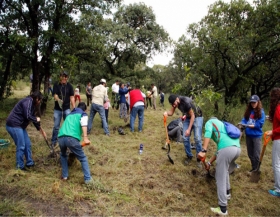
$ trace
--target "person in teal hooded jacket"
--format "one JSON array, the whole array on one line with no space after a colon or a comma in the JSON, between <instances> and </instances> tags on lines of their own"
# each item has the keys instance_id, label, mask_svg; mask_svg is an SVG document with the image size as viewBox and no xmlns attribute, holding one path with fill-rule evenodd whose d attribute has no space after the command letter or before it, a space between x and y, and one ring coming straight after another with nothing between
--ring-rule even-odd
<instances>
[{"instance_id":1,"label":"person in teal hooded jacket","mask_svg":"<svg viewBox=\"0 0 280 217\"><path fill-rule=\"evenodd\" d=\"M262 138L263 133L262 128L265 121L265 113L262 107L262 103L257 95L252 95L248 104L243 118L241 122L242 124L246 124L247 126L245 130L246 138L247 152L249 159L250 159L252 168L251 168L250 172L256 170L259 164L261 148Z\"/></svg>"}]
</instances>

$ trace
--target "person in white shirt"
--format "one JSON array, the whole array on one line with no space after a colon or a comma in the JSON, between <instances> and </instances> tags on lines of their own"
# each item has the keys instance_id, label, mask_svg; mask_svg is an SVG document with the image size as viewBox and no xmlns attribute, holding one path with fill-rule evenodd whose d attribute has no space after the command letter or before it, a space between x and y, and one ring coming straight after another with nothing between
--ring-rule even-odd
<instances>
[{"instance_id":1,"label":"person in white shirt","mask_svg":"<svg viewBox=\"0 0 280 217\"><path fill-rule=\"evenodd\" d=\"M102 123L103 128L106 135L109 136L109 130L108 125L106 121L105 111L104 106L104 101L105 103L108 99L106 84L106 80L105 79L101 79L100 82L101 83L93 88L92 97L92 103L90 113L90 115L87 128L87 133L89 134L91 130L93 122L94 116L95 118L96 113L99 113Z\"/></svg>"},{"instance_id":2,"label":"person in white shirt","mask_svg":"<svg viewBox=\"0 0 280 217\"><path fill-rule=\"evenodd\" d=\"M76 88L75 89L75 93L74 91L75 94L74 96L75 100L75 104L78 98L80 104L81 101L80 96L80 87L78 84Z\"/></svg>"},{"instance_id":3,"label":"person in white shirt","mask_svg":"<svg viewBox=\"0 0 280 217\"><path fill-rule=\"evenodd\" d=\"M151 84L152 91L151 94L152 98L152 102L154 110L156 110L156 103L158 95L157 87L153 84Z\"/></svg>"},{"instance_id":4,"label":"person in white shirt","mask_svg":"<svg viewBox=\"0 0 280 217\"><path fill-rule=\"evenodd\" d=\"M112 99L113 101L112 108L118 110L119 106L119 80L116 80L114 84L112 86Z\"/></svg>"}]
</instances>

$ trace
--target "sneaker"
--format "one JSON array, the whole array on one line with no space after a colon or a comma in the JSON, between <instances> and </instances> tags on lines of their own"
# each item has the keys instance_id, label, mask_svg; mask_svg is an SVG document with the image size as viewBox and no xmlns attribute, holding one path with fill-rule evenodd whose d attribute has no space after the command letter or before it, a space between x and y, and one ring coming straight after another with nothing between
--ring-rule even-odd
<instances>
[{"instance_id":1,"label":"sneaker","mask_svg":"<svg viewBox=\"0 0 280 217\"><path fill-rule=\"evenodd\" d=\"M68 179L68 177L61 177L62 182L63 181L67 181Z\"/></svg>"},{"instance_id":2,"label":"sneaker","mask_svg":"<svg viewBox=\"0 0 280 217\"><path fill-rule=\"evenodd\" d=\"M202 169L202 165L201 162L197 162L197 167L200 169Z\"/></svg>"},{"instance_id":3,"label":"sneaker","mask_svg":"<svg viewBox=\"0 0 280 217\"><path fill-rule=\"evenodd\" d=\"M230 200L231 198L231 194L227 194L226 196L227 200Z\"/></svg>"},{"instance_id":4,"label":"sneaker","mask_svg":"<svg viewBox=\"0 0 280 217\"><path fill-rule=\"evenodd\" d=\"M280 193L273 189L272 189L268 191L269 193L270 194L277 197L280 197Z\"/></svg>"},{"instance_id":5,"label":"sneaker","mask_svg":"<svg viewBox=\"0 0 280 217\"><path fill-rule=\"evenodd\" d=\"M34 167L36 165L34 164L30 165L26 165L25 167L28 169L30 169Z\"/></svg>"},{"instance_id":6,"label":"sneaker","mask_svg":"<svg viewBox=\"0 0 280 217\"><path fill-rule=\"evenodd\" d=\"M210 210L216 214L223 215L225 216L226 215L228 215L228 214L227 210L224 214L221 210L220 207L214 208L211 207L210 209L212 209Z\"/></svg>"}]
</instances>

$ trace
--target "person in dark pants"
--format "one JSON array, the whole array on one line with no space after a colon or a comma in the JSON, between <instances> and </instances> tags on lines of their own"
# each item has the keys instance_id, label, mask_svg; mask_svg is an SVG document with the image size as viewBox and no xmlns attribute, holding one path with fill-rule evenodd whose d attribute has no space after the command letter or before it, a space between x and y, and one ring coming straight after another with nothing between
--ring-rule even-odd
<instances>
[{"instance_id":1,"label":"person in dark pants","mask_svg":"<svg viewBox=\"0 0 280 217\"><path fill-rule=\"evenodd\" d=\"M116 80L114 84L112 86L112 99L113 101L112 108L118 110L119 108L119 80Z\"/></svg>"},{"instance_id":2,"label":"person in dark pants","mask_svg":"<svg viewBox=\"0 0 280 217\"><path fill-rule=\"evenodd\" d=\"M259 164L261 148L263 131L262 130L263 125L265 121L265 115L264 111L262 107L262 103L257 95L253 95L252 97L251 95L250 101L247 106L244 116L244 117L240 123L248 125L245 130L246 138L247 152L249 159L250 157L251 164L251 168L250 172L257 169L257 168Z\"/></svg>"},{"instance_id":3,"label":"person in dark pants","mask_svg":"<svg viewBox=\"0 0 280 217\"><path fill-rule=\"evenodd\" d=\"M91 103L92 99L92 89L91 82L89 82L86 87L86 93L87 101L87 105L88 107Z\"/></svg>"}]
</instances>

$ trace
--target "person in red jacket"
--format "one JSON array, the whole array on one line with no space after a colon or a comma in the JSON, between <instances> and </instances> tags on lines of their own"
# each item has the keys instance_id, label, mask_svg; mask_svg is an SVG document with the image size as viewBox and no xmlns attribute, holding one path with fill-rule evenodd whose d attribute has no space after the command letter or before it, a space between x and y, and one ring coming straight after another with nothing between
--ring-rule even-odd
<instances>
[{"instance_id":1,"label":"person in red jacket","mask_svg":"<svg viewBox=\"0 0 280 217\"><path fill-rule=\"evenodd\" d=\"M134 89L129 92L128 99L128 103L130 107L131 112L130 113L130 128L131 132L134 132L134 125L137 114L138 114L138 120L139 118L138 125L138 131L141 132L142 132L144 119L145 98L146 97L144 93L142 93L139 86L137 86L136 89Z\"/></svg>"},{"instance_id":2,"label":"person in red jacket","mask_svg":"<svg viewBox=\"0 0 280 217\"><path fill-rule=\"evenodd\" d=\"M270 104L269 115L269 119L273 124L273 129L268 133L272 138L273 142L272 157L272 163L274 175L275 184L274 185L274 189L269 190L268 192L272 195L278 197L280 197L280 88L273 88L270 94Z\"/></svg>"}]
</instances>

